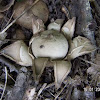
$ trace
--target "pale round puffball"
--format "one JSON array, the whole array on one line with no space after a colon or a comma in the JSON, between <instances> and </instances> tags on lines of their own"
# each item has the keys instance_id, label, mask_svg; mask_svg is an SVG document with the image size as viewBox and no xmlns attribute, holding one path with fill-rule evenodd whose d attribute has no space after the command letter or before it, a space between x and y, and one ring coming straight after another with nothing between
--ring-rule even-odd
<instances>
[{"instance_id":1,"label":"pale round puffball","mask_svg":"<svg viewBox=\"0 0 100 100\"><path fill-rule=\"evenodd\" d=\"M32 52L33 54L36 58L41 57L48 57L54 59L64 58L66 55L68 51L68 42L66 38L65 38L63 34L58 31L54 30L48 30L43 32L38 36L32 38L34 38L32 42Z\"/></svg>"}]
</instances>

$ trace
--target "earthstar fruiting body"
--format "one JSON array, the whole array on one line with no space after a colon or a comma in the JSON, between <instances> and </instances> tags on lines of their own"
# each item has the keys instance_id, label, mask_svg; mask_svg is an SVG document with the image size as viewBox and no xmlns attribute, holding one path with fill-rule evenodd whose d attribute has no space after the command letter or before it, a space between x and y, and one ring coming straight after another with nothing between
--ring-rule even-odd
<instances>
[{"instance_id":1,"label":"earthstar fruiting body","mask_svg":"<svg viewBox=\"0 0 100 100\"><path fill-rule=\"evenodd\" d=\"M44 32L39 32L39 36L38 33L34 33L34 30L33 32L34 36L33 34L32 40L31 38L29 45L30 43L30 48L32 52L31 55L35 56L34 57L34 59L38 59L36 60L34 60L33 71L35 70L35 75L37 79L35 80L39 80L39 79L42 74L45 67L48 66L48 62L51 63L54 68L54 72L55 82L56 89L57 87L58 89L65 78L69 73L71 69L71 62L69 61L63 61L64 57L67 55L69 47L69 44L67 39L60 30L61 30L61 27L63 23L63 20L61 19L59 19L53 22L48 25L48 30L42 31ZM75 18L72 19L70 24L75 26ZM37 28L37 30L39 30L42 28ZM69 29L68 29L70 33L70 29L68 26ZM50 59L52 60L47 60L47 58ZM68 22L70 21L66 22L66 23L70 23ZM73 29L72 33L74 31ZM34 25L35 26L36 22ZM67 25L66 26L67 28Z\"/></svg>"},{"instance_id":2,"label":"earthstar fruiting body","mask_svg":"<svg viewBox=\"0 0 100 100\"><path fill-rule=\"evenodd\" d=\"M33 33L34 34L33 36L31 40L30 39L30 44L31 54L35 60L36 59L37 59L37 63L41 62L40 66L39 64L38 66L35 61L33 67L35 69L37 69L35 73L36 76L40 76L38 78L38 81L44 69L47 65L48 63L47 58L52 60L48 61L53 64L54 67L55 83L56 86L58 89L65 78L69 73L71 69L71 63L70 61L75 58L84 54L86 54L91 52L96 49L95 48L91 43L89 40L84 37L78 36L80 37L77 37L72 40L72 38L74 34L75 22L76 18L75 17L71 19L69 19L62 27L62 20L57 20L53 22L48 25L48 30L44 30L43 32L39 31L39 33L34 33L34 30ZM35 29L37 30L37 31L41 29L41 27ZM61 60L65 58L66 55L66 60ZM34 25L35 26L36 22ZM69 49L69 53L68 51ZM38 71L38 75L37 73Z\"/></svg>"},{"instance_id":3,"label":"earthstar fruiting body","mask_svg":"<svg viewBox=\"0 0 100 100\"><path fill-rule=\"evenodd\" d=\"M13 58L12 60L16 61L18 64L27 66L32 65L32 61L33 59L33 64L32 68L34 72L35 78L37 81L40 78L43 72L44 68L48 66L48 62L49 63L54 67L54 71L55 83L56 88L59 88L61 84L69 73L71 69L71 60L79 56L92 52L95 48L88 39L85 38L80 36L76 37L72 40L72 38L74 34L75 22L76 18L75 17L71 19L69 19L62 27L62 21L56 20L56 21L51 23L48 27L48 30L44 30L44 25L41 19L38 20L37 18L35 22L33 22L33 36L30 41L29 44L29 55L28 54L28 48L25 47L25 44L21 43L21 45L17 45L18 51L17 56L14 52L14 46L10 45L8 48L4 49L3 50L4 55L8 55ZM41 25L37 22L41 21ZM18 60L21 60L23 62L18 62ZM11 50L13 51L11 52L7 52ZM16 58L17 60L13 60ZM31 57L29 56L30 55L31 55ZM26 63L27 61L27 65ZM15 43L16 45L16 42ZM11 49L8 49L9 48Z\"/></svg>"}]
</instances>

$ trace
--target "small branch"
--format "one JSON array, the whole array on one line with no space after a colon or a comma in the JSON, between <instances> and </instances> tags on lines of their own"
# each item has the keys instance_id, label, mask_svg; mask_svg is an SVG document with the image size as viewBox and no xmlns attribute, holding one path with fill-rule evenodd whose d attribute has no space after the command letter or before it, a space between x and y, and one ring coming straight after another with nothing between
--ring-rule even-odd
<instances>
[{"instance_id":1,"label":"small branch","mask_svg":"<svg viewBox=\"0 0 100 100\"><path fill-rule=\"evenodd\" d=\"M70 19L70 15L68 10L67 7L66 8L63 4L62 8L62 12L64 12L67 18Z\"/></svg>"},{"instance_id":2,"label":"small branch","mask_svg":"<svg viewBox=\"0 0 100 100\"><path fill-rule=\"evenodd\" d=\"M11 72L16 71L14 72L18 72L18 71L15 66L8 61L8 60L1 56L0 57L0 62L4 64L8 67L9 67L10 71Z\"/></svg>"},{"instance_id":3,"label":"small branch","mask_svg":"<svg viewBox=\"0 0 100 100\"><path fill-rule=\"evenodd\" d=\"M8 26L15 12L13 12L9 20L5 26L4 28Z\"/></svg>"},{"instance_id":4,"label":"small branch","mask_svg":"<svg viewBox=\"0 0 100 100\"><path fill-rule=\"evenodd\" d=\"M8 72L8 76L15 82L16 82L10 74Z\"/></svg>"}]
</instances>

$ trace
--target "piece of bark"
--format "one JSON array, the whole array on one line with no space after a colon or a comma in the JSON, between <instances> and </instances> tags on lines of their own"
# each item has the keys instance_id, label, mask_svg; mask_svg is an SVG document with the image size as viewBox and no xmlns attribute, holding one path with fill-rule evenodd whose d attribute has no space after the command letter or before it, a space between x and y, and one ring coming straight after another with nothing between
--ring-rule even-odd
<instances>
[{"instance_id":1,"label":"piece of bark","mask_svg":"<svg viewBox=\"0 0 100 100\"><path fill-rule=\"evenodd\" d=\"M11 91L8 93L7 92L6 100L22 100L24 93L27 87L27 80L29 80L29 77L27 68L23 67L22 67L19 72L17 77L16 80L15 84Z\"/></svg>"},{"instance_id":2,"label":"piece of bark","mask_svg":"<svg viewBox=\"0 0 100 100\"><path fill-rule=\"evenodd\" d=\"M76 21L77 21L76 25L76 29L75 33L79 35L83 35L89 39L90 39L93 44L95 44L94 33L96 27L96 23L93 18L91 11L91 9L90 5L89 0L71 0L69 7L69 10L71 17L76 17L77 18Z\"/></svg>"}]
</instances>

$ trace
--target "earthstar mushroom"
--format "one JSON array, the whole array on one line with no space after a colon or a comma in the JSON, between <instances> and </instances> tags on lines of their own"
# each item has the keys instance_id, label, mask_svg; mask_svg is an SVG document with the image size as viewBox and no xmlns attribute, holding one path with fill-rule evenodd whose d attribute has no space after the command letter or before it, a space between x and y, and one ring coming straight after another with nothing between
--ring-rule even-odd
<instances>
[{"instance_id":1,"label":"earthstar mushroom","mask_svg":"<svg viewBox=\"0 0 100 100\"><path fill-rule=\"evenodd\" d=\"M56 88L59 88L61 84L65 78L69 73L71 69L71 60L75 58L84 54L90 53L96 49L87 38L81 36L75 37L73 40L72 38L74 34L75 25L75 21L76 19L74 16L73 18L68 20L64 25L65 26L62 26L63 20L57 20L53 22L48 25L48 29L43 31L40 31L41 27L37 28L38 33L34 33L34 30L33 32L33 36L31 40L30 39L29 48L30 54L32 57L34 59L37 59L37 63L36 60L34 60L33 70L34 69L38 69L33 71L35 71L35 75L38 77L38 81L39 79L42 74L45 67L47 67L47 63L49 62L52 63L53 67L54 67L55 83ZM47 60L47 58L49 59L51 60ZM40 64L40 65L37 64L41 63ZM37 73L38 71L38 75ZM34 25L35 27L35 24Z\"/></svg>"},{"instance_id":2,"label":"earthstar mushroom","mask_svg":"<svg viewBox=\"0 0 100 100\"><path fill-rule=\"evenodd\" d=\"M35 78L38 82L46 66L47 67L48 67L48 63L52 65L53 68L54 66L54 70L55 84L56 88L59 88L61 84L67 76L69 73L71 69L71 60L75 58L84 54L90 53L96 49L94 45L91 44L90 40L87 39L87 38L80 36L78 36L73 39L72 38L74 34L75 22L76 18L74 16L73 18L68 20L64 25L65 26L62 26L63 20L57 20L53 22L49 25L47 30L44 30L44 25L42 21L43 20L38 19L32 24L33 26L33 36L30 41L29 44L29 54L28 51L27 53L28 49L25 49L22 45L22 48L19 53L22 60L24 64L20 63L18 63L15 59L14 61L21 65L25 65L26 60L27 60L27 64L28 66L31 65L35 76ZM13 52L7 52L7 53L10 57L18 59L16 55L11 55L14 54L14 50ZM8 48L4 48L3 51L7 51L7 49ZM10 47L8 46L10 49L14 47L10 45ZM40 21L41 23L41 25L37 22ZM3 55L5 56L4 54L5 52L3 52Z\"/></svg>"}]
</instances>

